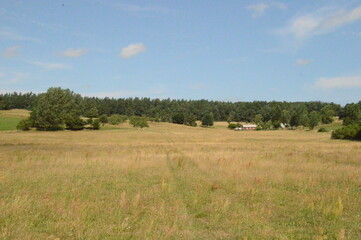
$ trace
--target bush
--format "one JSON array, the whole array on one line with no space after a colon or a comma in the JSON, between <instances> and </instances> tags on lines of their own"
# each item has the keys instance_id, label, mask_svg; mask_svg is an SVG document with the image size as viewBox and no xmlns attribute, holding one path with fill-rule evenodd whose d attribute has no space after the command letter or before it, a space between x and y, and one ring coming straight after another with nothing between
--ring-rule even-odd
<instances>
[{"instance_id":1,"label":"bush","mask_svg":"<svg viewBox=\"0 0 361 240\"><path fill-rule=\"evenodd\" d=\"M213 126L214 124L214 120L213 113L208 113L204 115L202 119L202 125L207 127L209 126Z\"/></svg>"},{"instance_id":2,"label":"bush","mask_svg":"<svg viewBox=\"0 0 361 240\"><path fill-rule=\"evenodd\" d=\"M19 130L26 131L30 130L30 129L32 125L32 123L30 119L25 119L21 120L17 125L16 128Z\"/></svg>"},{"instance_id":3,"label":"bush","mask_svg":"<svg viewBox=\"0 0 361 240\"><path fill-rule=\"evenodd\" d=\"M228 128L233 130L233 129L242 127L243 126L239 123L229 123Z\"/></svg>"},{"instance_id":4,"label":"bush","mask_svg":"<svg viewBox=\"0 0 361 240\"><path fill-rule=\"evenodd\" d=\"M281 126L281 122L277 120L276 120L272 122L273 128L275 129L279 129Z\"/></svg>"},{"instance_id":5,"label":"bush","mask_svg":"<svg viewBox=\"0 0 361 240\"><path fill-rule=\"evenodd\" d=\"M186 114L184 117L184 124L188 126L196 127L197 126L196 119L197 121L197 117L195 115L191 114Z\"/></svg>"},{"instance_id":6,"label":"bush","mask_svg":"<svg viewBox=\"0 0 361 240\"><path fill-rule=\"evenodd\" d=\"M102 124L104 127L104 124L108 123L108 119L107 115L104 114L100 116L99 119L99 120Z\"/></svg>"},{"instance_id":7,"label":"bush","mask_svg":"<svg viewBox=\"0 0 361 240\"><path fill-rule=\"evenodd\" d=\"M122 115L116 114L111 115L108 119L108 122L113 125L118 125L125 122L127 119L127 117Z\"/></svg>"},{"instance_id":8,"label":"bush","mask_svg":"<svg viewBox=\"0 0 361 240\"><path fill-rule=\"evenodd\" d=\"M84 120L82 120L79 116L71 114L72 115L67 116L65 122L67 129L72 130L80 130L84 129L84 125L86 124Z\"/></svg>"},{"instance_id":9,"label":"bush","mask_svg":"<svg viewBox=\"0 0 361 240\"><path fill-rule=\"evenodd\" d=\"M273 129L273 123L270 121L266 122L261 122L258 126L263 130L269 130ZM256 128L256 130L260 130L258 129Z\"/></svg>"},{"instance_id":10,"label":"bush","mask_svg":"<svg viewBox=\"0 0 361 240\"><path fill-rule=\"evenodd\" d=\"M92 126L94 131L95 130L99 130L100 128L100 122L97 118L95 121L94 119Z\"/></svg>"},{"instance_id":11,"label":"bush","mask_svg":"<svg viewBox=\"0 0 361 240\"><path fill-rule=\"evenodd\" d=\"M93 124L93 120L94 119L90 118L88 119L87 119L86 123L92 125Z\"/></svg>"},{"instance_id":12,"label":"bush","mask_svg":"<svg viewBox=\"0 0 361 240\"><path fill-rule=\"evenodd\" d=\"M134 127L141 127L139 128L149 127L147 120L149 120L145 117L133 116L135 117L131 117L129 123Z\"/></svg>"},{"instance_id":13,"label":"bush","mask_svg":"<svg viewBox=\"0 0 361 240\"><path fill-rule=\"evenodd\" d=\"M361 140L361 123L359 123L357 124L349 125L336 130L332 132L332 139L344 139L357 140Z\"/></svg>"},{"instance_id":14,"label":"bush","mask_svg":"<svg viewBox=\"0 0 361 240\"><path fill-rule=\"evenodd\" d=\"M318 132L327 132L329 131L325 128L323 127L319 129L318 128Z\"/></svg>"}]
</instances>

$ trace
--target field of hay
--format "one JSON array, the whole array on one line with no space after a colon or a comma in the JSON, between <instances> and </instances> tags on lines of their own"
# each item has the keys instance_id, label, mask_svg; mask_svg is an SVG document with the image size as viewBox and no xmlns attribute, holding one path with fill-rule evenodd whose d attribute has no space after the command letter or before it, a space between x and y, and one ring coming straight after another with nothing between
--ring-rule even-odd
<instances>
[{"instance_id":1,"label":"field of hay","mask_svg":"<svg viewBox=\"0 0 361 240\"><path fill-rule=\"evenodd\" d=\"M195 128L164 123L152 123L148 129L134 129L123 123L119 128L100 131L20 132L0 132L0 239L243 239L361 239L361 142L330 140L330 133L318 133L314 131L265 131L243 132L230 131L220 123L214 128Z\"/></svg>"}]
</instances>

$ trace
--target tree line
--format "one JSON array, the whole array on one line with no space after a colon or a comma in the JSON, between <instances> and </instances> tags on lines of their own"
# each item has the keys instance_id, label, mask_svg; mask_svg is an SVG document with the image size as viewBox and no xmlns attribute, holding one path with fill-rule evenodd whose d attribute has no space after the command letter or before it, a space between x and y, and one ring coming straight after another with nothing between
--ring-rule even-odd
<instances>
[{"instance_id":1,"label":"tree line","mask_svg":"<svg viewBox=\"0 0 361 240\"><path fill-rule=\"evenodd\" d=\"M51 88L45 93L40 94L28 93L12 93L0 94L0 109L15 109L15 108L32 110L32 117L35 124L45 129L49 128L45 122L51 118L53 122L53 126L62 125L59 123L72 122L76 124L75 119L81 116L89 118L96 118L103 115L108 116L113 115L147 117L154 121L171 122L193 126L197 120L213 121L244 122L255 122L264 129L271 128L277 128L282 123L293 127L302 126L307 126L311 128L317 126L318 122L327 123L331 123L334 116L338 116L348 124L358 118L358 116L353 116L361 107L361 102L348 104L344 107L338 104L318 101L302 102L259 101L247 102L231 102L202 100L168 99L132 98L110 98L84 97L67 89L55 88ZM54 115L63 117L54 119ZM60 112L67 112L66 116ZM54 104L61 107L53 107ZM38 109L43 109L40 113Z\"/></svg>"}]
</instances>

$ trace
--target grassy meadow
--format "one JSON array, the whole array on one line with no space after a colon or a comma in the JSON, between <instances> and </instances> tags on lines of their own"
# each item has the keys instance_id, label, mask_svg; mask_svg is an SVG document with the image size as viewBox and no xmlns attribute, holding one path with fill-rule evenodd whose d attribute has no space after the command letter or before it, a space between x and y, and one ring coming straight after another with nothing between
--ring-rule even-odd
<instances>
[{"instance_id":1,"label":"grassy meadow","mask_svg":"<svg viewBox=\"0 0 361 240\"><path fill-rule=\"evenodd\" d=\"M115 129L108 126L106 131L17 132L13 131L0 132L0 239L242 239L361 239L361 142L330 140L330 133L318 133L314 131L289 130L240 132L228 130L222 122L211 128L195 128L165 123L151 123L150 127L142 130L131 128L126 122Z\"/></svg>"},{"instance_id":2,"label":"grassy meadow","mask_svg":"<svg viewBox=\"0 0 361 240\"><path fill-rule=\"evenodd\" d=\"M23 119L28 117L29 115L29 111L25 110L17 109L13 109L15 110L0 110L0 131L16 130L16 127L19 122Z\"/></svg>"}]
</instances>

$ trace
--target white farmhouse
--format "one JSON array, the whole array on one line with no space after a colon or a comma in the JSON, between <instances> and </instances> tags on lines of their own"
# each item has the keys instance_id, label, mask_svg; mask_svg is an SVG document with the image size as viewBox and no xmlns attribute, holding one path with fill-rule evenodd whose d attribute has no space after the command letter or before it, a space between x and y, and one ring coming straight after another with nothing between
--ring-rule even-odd
<instances>
[{"instance_id":1,"label":"white farmhouse","mask_svg":"<svg viewBox=\"0 0 361 240\"><path fill-rule=\"evenodd\" d=\"M243 125L243 130L256 130L257 126L256 124L247 124Z\"/></svg>"}]
</instances>

